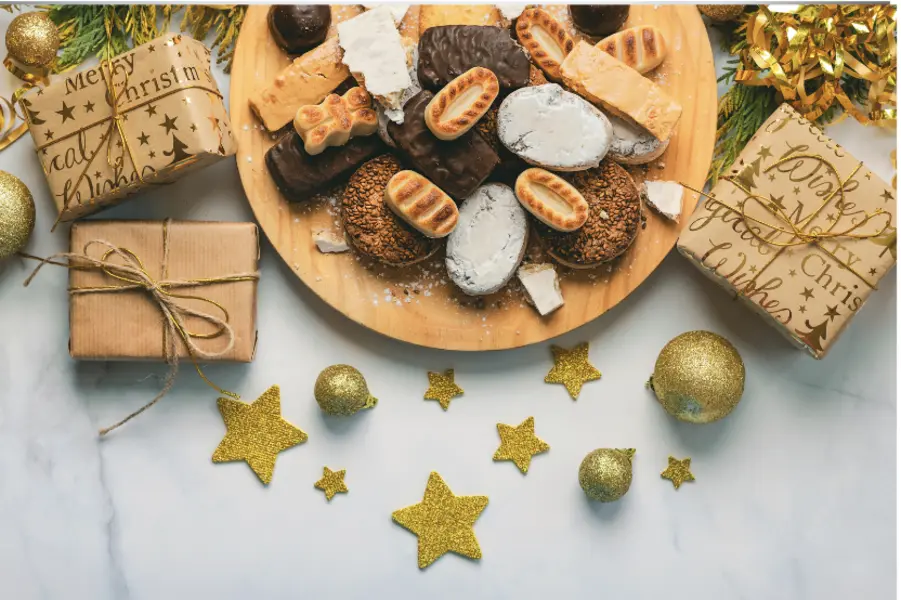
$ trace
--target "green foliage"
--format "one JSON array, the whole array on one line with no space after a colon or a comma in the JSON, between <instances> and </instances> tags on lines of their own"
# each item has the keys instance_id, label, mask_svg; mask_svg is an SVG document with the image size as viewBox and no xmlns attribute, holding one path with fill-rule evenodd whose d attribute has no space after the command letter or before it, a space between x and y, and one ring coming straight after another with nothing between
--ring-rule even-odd
<instances>
[{"instance_id":1,"label":"green foliage","mask_svg":"<svg viewBox=\"0 0 901 600\"><path fill-rule=\"evenodd\" d=\"M110 5L66 4L46 7L52 20L57 24L60 32L62 53L56 71L64 71L79 65L88 58L95 55L101 59L110 58L158 37L168 31L173 15L179 12L184 12L180 25L181 31L188 31L194 38L202 40L212 31L216 35L212 47L218 50L217 63L225 63L226 72L230 71L236 39L246 12L246 6L232 5Z\"/></svg>"}]
</instances>

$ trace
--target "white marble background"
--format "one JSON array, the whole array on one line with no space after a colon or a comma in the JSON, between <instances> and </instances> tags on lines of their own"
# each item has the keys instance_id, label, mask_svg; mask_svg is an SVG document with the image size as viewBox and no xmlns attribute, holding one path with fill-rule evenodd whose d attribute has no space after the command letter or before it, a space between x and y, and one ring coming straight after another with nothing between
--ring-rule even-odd
<instances>
[{"instance_id":1,"label":"white marble background","mask_svg":"<svg viewBox=\"0 0 901 600\"><path fill-rule=\"evenodd\" d=\"M818 362L799 352L674 253L647 282L615 310L557 341L568 346L589 339L592 359L605 375L573 402L562 387L541 382L551 363L549 345L480 355L424 350L392 341L354 325L315 298L264 242L259 300L260 347L253 365L209 367L212 379L252 400L274 382L282 386L284 416L308 432L310 442L280 455L272 485L264 488L244 463L214 465L209 458L225 431L212 391L186 370L166 400L118 433L100 442L95 431L141 405L157 391L165 367L136 364L75 363L67 355L66 274L49 268L26 290L21 284L31 265L16 259L0 265L0 598L12 600L391 598L471 599L585 597L621 600L667 598L701 600L884 600L895 596L896 282L888 277L826 360ZM665 415L643 386L661 346L678 333L702 327L732 339L746 361L748 377L744 400L728 420L705 426L682 425ZM416 567L416 537L391 522L391 511L419 501L430 470L439 471L457 494L486 494L491 500L475 527L485 557L477 563L449 554L422 573ZM228 161L103 214L111 218L252 219L233 163ZM380 403L374 411L343 421L323 419L312 397L312 384L321 367L342 361L362 369ZM577 468L585 452L602 447L637 447L632 489L622 501L608 505L588 503L577 484ZM66 228L51 235L52 205L29 139L0 153L0 167L21 177L35 194L39 224L27 250L42 255L66 248ZM535 458L526 478L511 463L493 463L497 422L516 424L531 414L552 450ZM890 180L892 136L847 121L829 133L883 177ZM451 367L466 392L445 414L435 402L423 402L427 371ZM328 503L313 486L324 465L346 469L350 492ZM669 454L691 457L696 480L677 491L659 477ZM220 87L227 92L229 78L218 72ZM1 13L0 32L11 18Z\"/></svg>"}]
</instances>

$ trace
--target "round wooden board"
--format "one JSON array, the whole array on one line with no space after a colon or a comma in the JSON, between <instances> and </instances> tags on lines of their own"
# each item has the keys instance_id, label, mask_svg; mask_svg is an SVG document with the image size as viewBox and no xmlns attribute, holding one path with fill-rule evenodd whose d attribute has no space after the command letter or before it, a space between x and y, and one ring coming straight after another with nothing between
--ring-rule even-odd
<instances>
[{"instance_id":1,"label":"round wooden board","mask_svg":"<svg viewBox=\"0 0 901 600\"><path fill-rule=\"evenodd\" d=\"M245 191L258 221L278 252L301 280L323 300L355 322L393 338L428 347L467 351L508 349L543 341L571 330L594 319L621 301L650 275L674 245L680 228L645 207L646 225L626 254L609 264L590 271L574 271L558 266L565 306L543 318L527 302L515 279L505 290L483 298L467 298L447 279L442 255L426 263L398 270L369 262L351 252L340 254L320 254L312 240L312 232L322 229L340 232L339 195L299 205L288 203L276 189L265 166L264 154L278 137L266 131L249 109L248 98L256 91L269 85L290 60L272 41L267 24L268 6L250 6L238 40L231 80L231 118L238 140L237 163ZM716 122L716 83L711 47L699 13L693 5L633 5L627 26L654 25L663 32L670 51L664 63L649 76L683 105L681 121L665 155L645 167L630 169L638 184L644 178L683 182L698 188L703 185L713 151ZM682 224L696 206L697 194L684 194ZM417 6L408 13L406 30L416 30ZM332 11L344 18L358 9L347 6ZM566 15L565 7L553 6L553 13Z\"/></svg>"}]
</instances>

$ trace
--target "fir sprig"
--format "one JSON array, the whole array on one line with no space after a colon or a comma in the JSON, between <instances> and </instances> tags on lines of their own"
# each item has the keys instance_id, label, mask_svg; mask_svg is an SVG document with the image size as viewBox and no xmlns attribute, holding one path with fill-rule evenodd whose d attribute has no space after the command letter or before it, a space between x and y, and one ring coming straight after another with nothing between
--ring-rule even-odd
<instances>
[{"instance_id":1,"label":"fir sprig","mask_svg":"<svg viewBox=\"0 0 901 600\"><path fill-rule=\"evenodd\" d=\"M203 40L211 31L216 33L212 46L218 50L217 63L225 63L225 71L230 72L237 37L246 12L246 5L109 5L67 4L46 7L51 18L59 27L62 51L56 70L63 71L78 66L88 58L95 55L101 59L110 58L158 37L168 31L173 15L179 12L184 12L180 25L181 31L188 31L194 38Z\"/></svg>"}]
</instances>

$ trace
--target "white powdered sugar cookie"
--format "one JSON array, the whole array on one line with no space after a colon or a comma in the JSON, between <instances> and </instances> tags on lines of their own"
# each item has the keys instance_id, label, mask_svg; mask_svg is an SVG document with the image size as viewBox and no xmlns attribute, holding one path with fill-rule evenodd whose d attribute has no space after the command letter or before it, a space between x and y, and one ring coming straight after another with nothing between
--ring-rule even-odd
<instances>
[{"instance_id":1,"label":"white powdered sugar cookie","mask_svg":"<svg viewBox=\"0 0 901 600\"><path fill-rule=\"evenodd\" d=\"M613 130L609 120L602 112L578 96L566 91L556 83L520 88L509 95L500 106L498 114L498 136L504 146L528 163L556 171L579 171L597 167L607 153L613 138Z\"/></svg>"},{"instance_id":2,"label":"white powdered sugar cookie","mask_svg":"<svg viewBox=\"0 0 901 600\"><path fill-rule=\"evenodd\" d=\"M510 188L503 184L494 183L480 186L460 207L458 224L449 236L446 249L446 267L451 280L466 294L474 296L490 294L502 288L514 274L524 255L528 237L528 223L525 212Z\"/></svg>"},{"instance_id":3,"label":"white powdered sugar cookie","mask_svg":"<svg viewBox=\"0 0 901 600\"><path fill-rule=\"evenodd\" d=\"M609 151L609 157L620 164L633 165L645 164L654 160L663 154L668 147L669 139L662 142L654 137L651 133L634 124L614 116L608 115L613 128L613 139Z\"/></svg>"}]
</instances>

